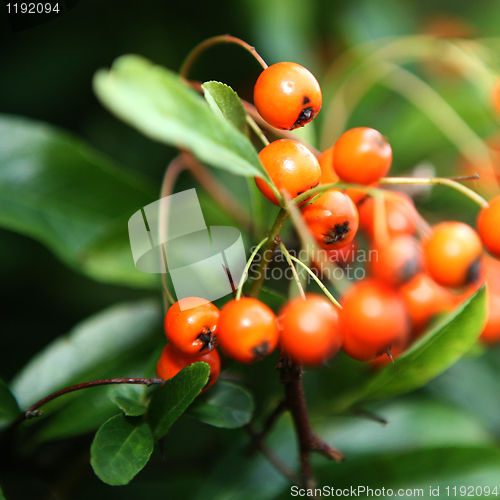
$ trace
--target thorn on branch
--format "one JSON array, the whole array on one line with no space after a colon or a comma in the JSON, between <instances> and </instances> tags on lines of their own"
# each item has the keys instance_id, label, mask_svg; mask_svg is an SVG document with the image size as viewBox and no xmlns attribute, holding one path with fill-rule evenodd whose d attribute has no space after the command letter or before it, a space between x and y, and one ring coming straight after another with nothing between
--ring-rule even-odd
<instances>
[{"instance_id":1,"label":"thorn on branch","mask_svg":"<svg viewBox=\"0 0 500 500\"><path fill-rule=\"evenodd\" d=\"M331 446L323 440L317 436L313 435L310 442L310 450L318 453L331 460L333 460L339 463L343 461L344 457L342 453Z\"/></svg>"}]
</instances>

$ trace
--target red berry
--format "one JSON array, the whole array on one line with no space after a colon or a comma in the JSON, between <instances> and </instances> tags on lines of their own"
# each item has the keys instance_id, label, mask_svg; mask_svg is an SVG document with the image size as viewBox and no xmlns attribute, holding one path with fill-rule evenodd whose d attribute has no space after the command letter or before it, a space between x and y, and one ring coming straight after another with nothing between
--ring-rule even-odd
<instances>
[{"instance_id":1,"label":"red berry","mask_svg":"<svg viewBox=\"0 0 500 500\"><path fill-rule=\"evenodd\" d=\"M333 304L321 296L312 294L304 300L299 297L287 303L281 310L279 316L279 323L281 328L280 339L280 346L289 356L297 361L312 365L324 363L336 354L342 343L342 337L339 329L338 314L337 310Z\"/></svg>"},{"instance_id":2,"label":"red berry","mask_svg":"<svg viewBox=\"0 0 500 500\"><path fill-rule=\"evenodd\" d=\"M385 219L389 236L394 236L402 234L414 235L416 231L416 223L418 214L411 198L405 194L399 193L391 193L390 197L384 198L385 214ZM358 205L359 219L359 228L363 230L369 238L373 239L375 234L375 198L367 197Z\"/></svg>"},{"instance_id":3,"label":"red berry","mask_svg":"<svg viewBox=\"0 0 500 500\"><path fill-rule=\"evenodd\" d=\"M422 257L419 243L414 237L407 235L400 235L392 238L384 244L374 246L370 252L369 269L372 275L377 279L392 286L396 286L408 281L422 268Z\"/></svg>"},{"instance_id":4,"label":"red berry","mask_svg":"<svg viewBox=\"0 0 500 500\"><path fill-rule=\"evenodd\" d=\"M217 345L216 331L220 310L210 302L205 299L196 297L189 297L180 300L171 306L167 312L164 323L166 337L175 349L188 355L195 356L200 356L210 351Z\"/></svg>"},{"instance_id":5,"label":"red berry","mask_svg":"<svg viewBox=\"0 0 500 500\"><path fill-rule=\"evenodd\" d=\"M321 169L316 158L307 147L297 141L286 139L274 141L262 149L259 154L259 158L264 168L279 192L285 190L292 199L300 194L318 185L321 180ZM256 178L256 184L265 197L275 205L279 205L275 195L266 182L260 178Z\"/></svg>"},{"instance_id":6,"label":"red berry","mask_svg":"<svg viewBox=\"0 0 500 500\"><path fill-rule=\"evenodd\" d=\"M462 222L448 221L435 226L430 234L423 240L422 245L425 266L430 276L440 285L450 287L462 287L477 281L480 276L481 268L482 246L480 238L474 229Z\"/></svg>"},{"instance_id":7,"label":"red berry","mask_svg":"<svg viewBox=\"0 0 500 500\"><path fill-rule=\"evenodd\" d=\"M482 209L479 214L477 220L477 228L482 241L487 250L495 257L500 258L500 195L489 201L489 206Z\"/></svg>"},{"instance_id":8,"label":"red berry","mask_svg":"<svg viewBox=\"0 0 500 500\"><path fill-rule=\"evenodd\" d=\"M451 311L455 305L455 298L449 290L436 283L428 274L421 272L415 276L408 282L401 286L399 290L410 316L414 334L416 335L420 334L434 316L444 312Z\"/></svg>"},{"instance_id":9,"label":"red berry","mask_svg":"<svg viewBox=\"0 0 500 500\"><path fill-rule=\"evenodd\" d=\"M336 183L339 179L338 175L336 174L333 162L333 156L334 146L332 146L325 150L318 158L319 163L321 168L321 184L331 184Z\"/></svg>"},{"instance_id":10,"label":"red berry","mask_svg":"<svg viewBox=\"0 0 500 500\"><path fill-rule=\"evenodd\" d=\"M330 189L319 198L302 210L303 217L313 235L321 247L327 250L338 249L346 246L351 243L357 232L359 218L357 209L350 197L340 190Z\"/></svg>"},{"instance_id":11,"label":"red berry","mask_svg":"<svg viewBox=\"0 0 500 500\"><path fill-rule=\"evenodd\" d=\"M343 308L340 312L340 323L344 338L342 350L351 357L360 361L369 361L380 355L394 343L408 334L408 321L407 314L404 304L398 294L390 288L374 280L365 280L358 282L349 289L342 302Z\"/></svg>"},{"instance_id":12,"label":"red berry","mask_svg":"<svg viewBox=\"0 0 500 500\"><path fill-rule=\"evenodd\" d=\"M238 300L233 300L227 303L221 310L218 326L218 338L222 349L231 358L241 363L252 363L259 360L268 355L274 350L278 342L279 332L277 320L271 309L259 300L252 298L242 298Z\"/></svg>"},{"instance_id":13,"label":"red berry","mask_svg":"<svg viewBox=\"0 0 500 500\"><path fill-rule=\"evenodd\" d=\"M375 129L364 127L359 127L348 130L339 138L335 144L333 159L335 170L340 179L345 182L367 185L377 181L388 173L392 162L392 151L391 147L383 135Z\"/></svg>"},{"instance_id":14,"label":"red berry","mask_svg":"<svg viewBox=\"0 0 500 500\"><path fill-rule=\"evenodd\" d=\"M204 362L210 365L210 374L208 382L202 392L206 391L209 388L215 383L219 375L220 369L220 359L216 349L201 356L190 356L180 352L173 348L171 344L167 344L162 353L156 367L157 376L165 380L171 379L180 371L184 368L196 362Z\"/></svg>"},{"instance_id":15,"label":"red berry","mask_svg":"<svg viewBox=\"0 0 500 500\"><path fill-rule=\"evenodd\" d=\"M279 129L291 130L303 126L312 120L321 109L322 99L321 89L315 77L307 69L300 65L292 62L281 62L270 66L261 73L255 85L254 92L254 103L259 113L266 122Z\"/></svg>"}]
</instances>

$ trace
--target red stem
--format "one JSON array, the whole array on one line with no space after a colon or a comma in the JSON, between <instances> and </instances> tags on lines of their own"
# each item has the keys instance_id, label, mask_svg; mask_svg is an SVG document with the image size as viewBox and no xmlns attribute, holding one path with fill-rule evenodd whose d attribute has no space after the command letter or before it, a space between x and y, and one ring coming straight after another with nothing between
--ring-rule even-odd
<instances>
[{"instance_id":1,"label":"red stem","mask_svg":"<svg viewBox=\"0 0 500 500\"><path fill-rule=\"evenodd\" d=\"M257 52L255 48L242 40L236 37L227 34L223 35L212 37L202 42L193 49L188 55L184 61L179 72L182 77L187 78L195 62L203 52L215 45L223 43L231 43L239 45L252 54L259 63L265 70L268 66L261 56Z\"/></svg>"},{"instance_id":2,"label":"red stem","mask_svg":"<svg viewBox=\"0 0 500 500\"><path fill-rule=\"evenodd\" d=\"M310 424L302 383L302 365L287 358L282 358L279 364L281 382L284 386L286 406L291 413L297 435L299 442L299 455L303 485L306 488L314 488L314 481L310 458L311 452L316 452L321 454L327 458L339 462L343 460L343 455L320 438L314 434Z\"/></svg>"},{"instance_id":3,"label":"red stem","mask_svg":"<svg viewBox=\"0 0 500 500\"><path fill-rule=\"evenodd\" d=\"M16 426L25 420L37 417L42 415L42 412L37 411L41 406L58 397L71 392L91 387L115 384L137 384L149 386L154 385L162 385L166 382L162 379L130 378L117 378L113 379L106 379L87 382L75 385L62 389L51 394L42 399L21 413L12 424L12 426Z\"/></svg>"}]
</instances>

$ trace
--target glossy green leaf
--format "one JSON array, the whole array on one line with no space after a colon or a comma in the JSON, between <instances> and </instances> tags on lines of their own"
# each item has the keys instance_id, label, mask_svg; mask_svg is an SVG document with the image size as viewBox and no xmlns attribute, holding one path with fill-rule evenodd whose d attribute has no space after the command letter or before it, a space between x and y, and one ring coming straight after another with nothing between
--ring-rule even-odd
<instances>
[{"instance_id":1,"label":"glossy green leaf","mask_svg":"<svg viewBox=\"0 0 500 500\"><path fill-rule=\"evenodd\" d=\"M412 489L412 496L429 497L430 486L434 489L439 486L441 496L448 497L445 487L450 486L450 497L455 497L452 486L474 486L474 492L476 486L490 486L490 493L500 480L500 451L492 447L472 446L468 447L457 447L435 448L373 456L357 459L347 460L335 467L329 466L316 467L315 471L320 484L333 485L337 488L363 487L392 489L395 497L399 488ZM414 488L424 490L418 494L413 491ZM366 496L366 491L359 496ZM458 498L461 491L457 491Z\"/></svg>"},{"instance_id":2,"label":"glossy green leaf","mask_svg":"<svg viewBox=\"0 0 500 500\"><path fill-rule=\"evenodd\" d=\"M146 387L146 386L123 385L114 387L109 392L109 397L123 412L127 416L139 416L144 414L147 409L146 405L142 403L142 396Z\"/></svg>"},{"instance_id":3,"label":"glossy green leaf","mask_svg":"<svg viewBox=\"0 0 500 500\"><path fill-rule=\"evenodd\" d=\"M118 117L150 138L179 148L189 150L202 161L215 167L226 169L237 175L268 178L249 139L229 123L217 116L210 108L204 99L199 95L176 74L141 57L134 55L126 55L117 59L110 70L102 69L97 72L94 78L94 89L97 96L106 107Z\"/></svg>"},{"instance_id":4,"label":"glossy green leaf","mask_svg":"<svg viewBox=\"0 0 500 500\"><path fill-rule=\"evenodd\" d=\"M484 287L473 296L440 322L427 334L415 342L411 348L394 363L389 365L376 375L364 386L335 405L345 408L362 401L391 397L408 392L423 386L450 367L472 348L482 331L486 314L486 304L485 289Z\"/></svg>"},{"instance_id":5,"label":"glossy green leaf","mask_svg":"<svg viewBox=\"0 0 500 500\"><path fill-rule=\"evenodd\" d=\"M1 487L0 489L0 500L5 500L5 498L3 494Z\"/></svg>"},{"instance_id":6,"label":"glossy green leaf","mask_svg":"<svg viewBox=\"0 0 500 500\"><path fill-rule=\"evenodd\" d=\"M225 428L239 428L249 423L253 415L254 406L251 394L242 388L229 382L223 381L219 381L215 386L193 403L187 411L185 415L195 418L213 426Z\"/></svg>"},{"instance_id":7,"label":"glossy green leaf","mask_svg":"<svg viewBox=\"0 0 500 500\"><path fill-rule=\"evenodd\" d=\"M141 471L148 461L154 447L154 443L151 431L147 423L141 418L127 417L121 414L112 418L102 425L95 437L91 447L91 465L97 476L104 482L111 485L123 485L129 482Z\"/></svg>"},{"instance_id":8,"label":"glossy green leaf","mask_svg":"<svg viewBox=\"0 0 500 500\"><path fill-rule=\"evenodd\" d=\"M180 371L175 377L166 381L164 385L158 388L153 395L150 402L148 410L148 419L156 439L159 439L164 436L175 421L181 416L207 383L210 372L210 368L208 364L203 362L196 362Z\"/></svg>"},{"instance_id":9,"label":"glossy green leaf","mask_svg":"<svg viewBox=\"0 0 500 500\"><path fill-rule=\"evenodd\" d=\"M204 82L202 86L204 92L204 96L213 112L229 122L241 132L245 134L247 133L246 113L242 103L237 94L231 87L223 83L215 81Z\"/></svg>"},{"instance_id":10,"label":"glossy green leaf","mask_svg":"<svg viewBox=\"0 0 500 500\"><path fill-rule=\"evenodd\" d=\"M97 280L139 287L153 288L156 284L158 277L136 270L132 257L128 237L127 220L136 211L155 200L156 191L139 176L125 171L72 135L43 123L28 119L0 114L0 226L29 236L43 243L67 264ZM111 239L114 245L110 246L99 244Z\"/></svg>"},{"instance_id":11,"label":"glossy green leaf","mask_svg":"<svg viewBox=\"0 0 500 500\"><path fill-rule=\"evenodd\" d=\"M27 407L43 397L76 381L82 382L81 377L87 373L108 365L114 360L133 350L153 337L153 332L161 323L162 310L158 302L149 300L115 305L81 322L66 335L58 338L37 354L14 378L11 383L11 390L22 407Z\"/></svg>"},{"instance_id":12,"label":"glossy green leaf","mask_svg":"<svg viewBox=\"0 0 500 500\"><path fill-rule=\"evenodd\" d=\"M463 358L446 372L431 382L426 388L432 394L440 400L451 401L455 407L462 407L472 414L478 415L496 435L500 435L500 401L498 397L500 390L500 379L498 375L500 367L500 360L498 348L489 347L483 356L476 358Z\"/></svg>"},{"instance_id":13,"label":"glossy green leaf","mask_svg":"<svg viewBox=\"0 0 500 500\"><path fill-rule=\"evenodd\" d=\"M13 421L21 412L19 407L15 398L8 388L4 382L0 380L0 425L4 423Z\"/></svg>"},{"instance_id":14,"label":"glossy green leaf","mask_svg":"<svg viewBox=\"0 0 500 500\"><path fill-rule=\"evenodd\" d=\"M488 446L494 438L480 418L473 414L443 400L426 399L421 397L408 397L404 399L394 399L383 405L378 404L373 410L378 417L385 419L387 425L359 416L337 416L333 418L325 412L320 412L315 421L315 430L325 441L333 444L350 460L362 455L375 454L379 455L426 448L447 447Z\"/></svg>"}]
</instances>

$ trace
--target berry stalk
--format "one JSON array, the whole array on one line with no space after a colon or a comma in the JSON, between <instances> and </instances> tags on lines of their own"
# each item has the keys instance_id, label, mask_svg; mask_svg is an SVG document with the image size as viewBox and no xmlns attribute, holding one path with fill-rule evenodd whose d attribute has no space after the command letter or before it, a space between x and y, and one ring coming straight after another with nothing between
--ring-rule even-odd
<instances>
[{"instance_id":1,"label":"berry stalk","mask_svg":"<svg viewBox=\"0 0 500 500\"><path fill-rule=\"evenodd\" d=\"M257 271L257 277L252 284L248 296L256 298L259 294L261 288L265 278L266 270L270 263L275 250L280 242L280 234L283 226L289 216L289 212L286 209L282 208L279 212L277 217L269 233L266 244Z\"/></svg>"},{"instance_id":2,"label":"berry stalk","mask_svg":"<svg viewBox=\"0 0 500 500\"><path fill-rule=\"evenodd\" d=\"M265 70L268 66L262 57L257 52L255 48L242 40L236 37L226 34L209 38L198 45L190 52L182 64L179 73L182 77L187 78L195 62L206 50L218 44L229 43L237 44L249 52L259 63Z\"/></svg>"},{"instance_id":3,"label":"berry stalk","mask_svg":"<svg viewBox=\"0 0 500 500\"><path fill-rule=\"evenodd\" d=\"M148 386L155 385L163 385L165 380L157 378L148 379L146 378L116 378L112 379L105 379L87 382L68 387L55 392L45 397L21 413L11 425L12 428L26 420L42 416L43 412L38 410L42 406L51 401L65 394L79 390L97 386L120 384L125 384L144 385Z\"/></svg>"}]
</instances>

